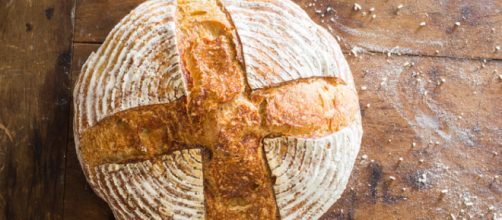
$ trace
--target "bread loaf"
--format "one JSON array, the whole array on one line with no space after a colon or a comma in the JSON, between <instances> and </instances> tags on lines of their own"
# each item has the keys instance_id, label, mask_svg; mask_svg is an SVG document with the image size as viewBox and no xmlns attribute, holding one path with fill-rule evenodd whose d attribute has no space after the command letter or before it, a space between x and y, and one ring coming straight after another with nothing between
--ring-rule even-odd
<instances>
[{"instance_id":1,"label":"bread loaf","mask_svg":"<svg viewBox=\"0 0 502 220\"><path fill-rule=\"evenodd\" d=\"M357 95L351 73L337 43L327 31L315 24L301 8L288 0L150 0L137 7L116 26L96 53L91 54L83 68L74 91L75 109L74 130L77 152L87 180L98 195L108 203L118 219L318 219L338 199L347 184L360 144L362 135L361 120Z\"/></svg>"}]
</instances>

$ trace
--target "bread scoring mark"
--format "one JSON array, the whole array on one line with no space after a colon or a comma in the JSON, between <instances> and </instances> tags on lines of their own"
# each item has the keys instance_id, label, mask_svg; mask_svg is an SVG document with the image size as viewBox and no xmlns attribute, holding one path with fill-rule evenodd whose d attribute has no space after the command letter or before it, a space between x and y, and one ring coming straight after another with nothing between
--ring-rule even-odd
<instances>
[{"instance_id":1,"label":"bread scoring mark","mask_svg":"<svg viewBox=\"0 0 502 220\"><path fill-rule=\"evenodd\" d=\"M270 181L270 177L260 144L259 121L258 108L247 97L244 67L238 57L239 51L234 27L218 1L214 0L204 2L189 0L178 0L177 22L179 31L178 39L184 74L187 78L188 92L187 110L190 123L195 127L208 128L201 139L206 140L202 145L210 151L211 160L203 160L204 191L206 204L206 219L248 219L252 218L269 219L276 217L276 205Z\"/></svg>"},{"instance_id":2,"label":"bread scoring mark","mask_svg":"<svg viewBox=\"0 0 502 220\"><path fill-rule=\"evenodd\" d=\"M262 129L266 130L269 135L277 136L318 137L335 132L349 125L358 119L359 106L356 92L354 91L352 87L341 84L334 78L315 77L284 83L279 87L257 90L252 93L252 99L261 100L260 111L262 118Z\"/></svg>"}]
</instances>

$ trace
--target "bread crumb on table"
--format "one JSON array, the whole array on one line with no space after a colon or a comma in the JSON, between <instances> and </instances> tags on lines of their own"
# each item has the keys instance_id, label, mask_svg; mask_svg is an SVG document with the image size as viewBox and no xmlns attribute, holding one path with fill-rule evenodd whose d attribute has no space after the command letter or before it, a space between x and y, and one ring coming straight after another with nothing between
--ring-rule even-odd
<instances>
[{"instance_id":1,"label":"bread crumb on table","mask_svg":"<svg viewBox=\"0 0 502 220\"><path fill-rule=\"evenodd\" d=\"M358 11L362 10L362 6L360 4L356 3L354 3L353 9L355 10L353 11Z\"/></svg>"},{"instance_id":2,"label":"bread crumb on table","mask_svg":"<svg viewBox=\"0 0 502 220\"><path fill-rule=\"evenodd\" d=\"M399 13L404 6L403 4L399 4L396 8L395 13L397 15L399 15Z\"/></svg>"}]
</instances>

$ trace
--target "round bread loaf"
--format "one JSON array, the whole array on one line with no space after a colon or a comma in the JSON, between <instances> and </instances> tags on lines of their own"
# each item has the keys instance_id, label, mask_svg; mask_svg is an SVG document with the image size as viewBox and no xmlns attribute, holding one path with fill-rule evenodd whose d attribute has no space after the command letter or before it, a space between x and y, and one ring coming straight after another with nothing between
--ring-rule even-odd
<instances>
[{"instance_id":1,"label":"round bread loaf","mask_svg":"<svg viewBox=\"0 0 502 220\"><path fill-rule=\"evenodd\" d=\"M318 219L339 198L347 183L360 145L362 134L361 120L357 94L351 73L338 44L328 32L314 23L300 7L288 0L150 0L137 7L116 26L96 53L91 54L83 68L74 91L75 109L74 131L78 155L87 180L98 195L108 203L117 219Z\"/></svg>"}]
</instances>

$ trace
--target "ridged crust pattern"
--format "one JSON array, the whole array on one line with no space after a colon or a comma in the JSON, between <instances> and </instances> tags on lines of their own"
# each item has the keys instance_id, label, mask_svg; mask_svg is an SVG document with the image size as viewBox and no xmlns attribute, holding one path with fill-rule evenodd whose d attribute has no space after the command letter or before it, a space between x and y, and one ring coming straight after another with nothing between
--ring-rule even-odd
<instances>
[{"instance_id":1,"label":"ridged crust pattern","mask_svg":"<svg viewBox=\"0 0 502 220\"><path fill-rule=\"evenodd\" d=\"M179 219L202 219L204 215L204 202L202 176L202 159L200 149L187 150L177 151L172 154L163 156L155 159L125 164L108 164L100 165L88 170L87 174L89 181L99 195L109 203L117 219L168 219L172 218Z\"/></svg>"},{"instance_id":2,"label":"ridged crust pattern","mask_svg":"<svg viewBox=\"0 0 502 220\"><path fill-rule=\"evenodd\" d=\"M337 42L326 30L315 23L309 17L299 6L288 0L283 1L279 0L222 0L223 4L228 11L238 31L239 36L242 43L244 59L246 64L247 80L251 88L258 89L276 86L284 82L305 78L316 77L336 77L352 85L353 80L345 60Z\"/></svg>"},{"instance_id":3,"label":"ridged crust pattern","mask_svg":"<svg viewBox=\"0 0 502 220\"><path fill-rule=\"evenodd\" d=\"M319 219L341 195L348 181L359 148L362 135L362 129L360 123L355 123L350 126L343 129L337 133L320 138L304 138L282 137L263 140L267 159L272 173L276 177L276 181L274 185L274 191L282 219Z\"/></svg>"},{"instance_id":4,"label":"ridged crust pattern","mask_svg":"<svg viewBox=\"0 0 502 220\"><path fill-rule=\"evenodd\" d=\"M185 95L185 91L176 44L174 16L176 7L174 0L156 0L143 3L120 21L109 34L106 40L96 53L91 54L84 66L74 94L76 107L77 132L79 133L92 126L102 119L115 113L137 107L171 102Z\"/></svg>"}]
</instances>

